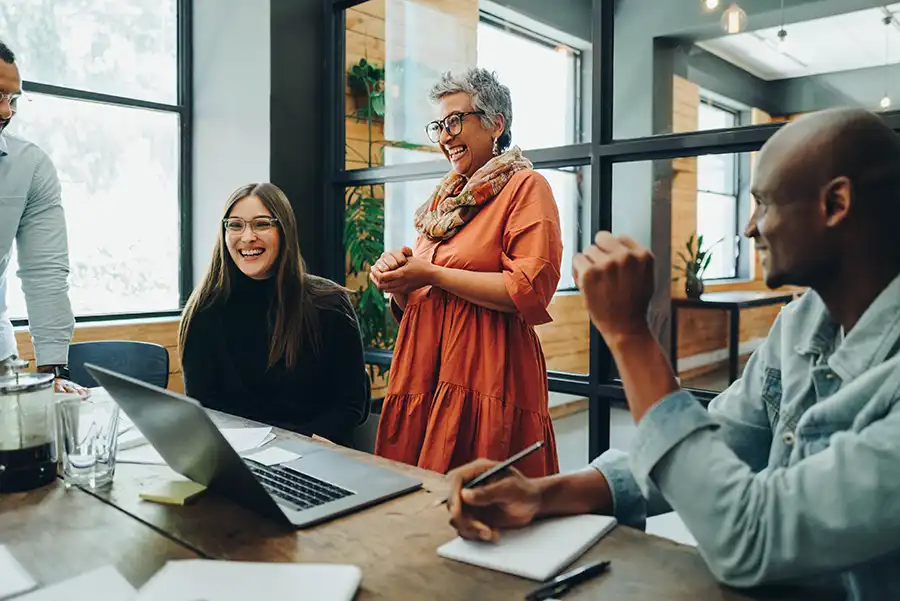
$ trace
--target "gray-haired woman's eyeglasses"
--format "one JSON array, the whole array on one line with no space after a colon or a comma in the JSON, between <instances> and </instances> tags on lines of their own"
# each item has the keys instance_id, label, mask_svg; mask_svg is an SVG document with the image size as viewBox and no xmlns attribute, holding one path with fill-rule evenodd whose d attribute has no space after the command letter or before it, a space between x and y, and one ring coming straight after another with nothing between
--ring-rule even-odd
<instances>
[{"instance_id":1,"label":"gray-haired woman's eyeglasses","mask_svg":"<svg viewBox=\"0 0 900 601\"><path fill-rule=\"evenodd\" d=\"M428 123L425 128L428 138L434 143L439 143L442 130L446 129L449 135L454 137L460 134L462 130L464 117L471 115L484 115L484 111L471 111L467 112L459 112L450 114L442 120L438 120Z\"/></svg>"}]
</instances>

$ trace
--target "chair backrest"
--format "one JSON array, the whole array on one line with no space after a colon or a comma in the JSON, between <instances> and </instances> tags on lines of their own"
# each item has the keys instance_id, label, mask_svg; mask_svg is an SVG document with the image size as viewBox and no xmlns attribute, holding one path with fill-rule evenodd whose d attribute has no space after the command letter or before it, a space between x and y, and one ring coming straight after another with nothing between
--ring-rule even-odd
<instances>
[{"instance_id":1,"label":"chair backrest","mask_svg":"<svg viewBox=\"0 0 900 601\"><path fill-rule=\"evenodd\" d=\"M72 381L84 387L97 387L97 383L84 367L84 363L91 363L163 388L167 388L169 373L169 356L166 347L153 343L123 340L104 341L76 343L69 346L69 370Z\"/></svg>"}]
</instances>

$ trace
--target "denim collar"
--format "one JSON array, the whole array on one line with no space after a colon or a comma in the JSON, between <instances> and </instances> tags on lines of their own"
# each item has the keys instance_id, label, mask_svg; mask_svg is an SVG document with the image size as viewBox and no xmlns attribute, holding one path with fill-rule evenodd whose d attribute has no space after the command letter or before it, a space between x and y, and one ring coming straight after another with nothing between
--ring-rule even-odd
<instances>
[{"instance_id":1,"label":"denim collar","mask_svg":"<svg viewBox=\"0 0 900 601\"><path fill-rule=\"evenodd\" d=\"M874 366L883 362L900 342L900 274L876 297L863 314L853 329L845 335L841 344L828 359L829 367L844 381L855 379ZM818 294L811 290L806 293L814 296L810 300L816 308L809 312L808 323L802 325L808 334L795 349L799 354L821 356L830 351L840 327L830 315Z\"/></svg>"}]
</instances>

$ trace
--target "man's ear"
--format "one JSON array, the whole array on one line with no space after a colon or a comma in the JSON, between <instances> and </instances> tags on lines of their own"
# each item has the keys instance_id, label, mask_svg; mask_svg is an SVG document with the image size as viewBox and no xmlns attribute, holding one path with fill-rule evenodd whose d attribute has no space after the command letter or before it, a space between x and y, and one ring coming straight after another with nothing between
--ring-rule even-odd
<instances>
[{"instance_id":1,"label":"man's ear","mask_svg":"<svg viewBox=\"0 0 900 601\"><path fill-rule=\"evenodd\" d=\"M823 206L826 227L835 227L845 220L850 210L853 198L853 187L851 181L846 176L841 176L830 181L822 190Z\"/></svg>"}]
</instances>

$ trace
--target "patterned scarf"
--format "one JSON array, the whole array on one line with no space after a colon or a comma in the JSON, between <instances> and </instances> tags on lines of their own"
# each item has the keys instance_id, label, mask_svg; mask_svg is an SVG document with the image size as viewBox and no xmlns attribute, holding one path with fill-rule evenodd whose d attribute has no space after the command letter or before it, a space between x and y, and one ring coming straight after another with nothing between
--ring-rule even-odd
<instances>
[{"instance_id":1,"label":"patterned scarf","mask_svg":"<svg viewBox=\"0 0 900 601\"><path fill-rule=\"evenodd\" d=\"M426 202L416 211L414 222L417 231L434 240L445 240L451 238L469 221L476 215L480 208L494 198L517 171L532 168L532 163L523 156L519 147L515 146L504 153L493 158L480 168L468 179L452 170L446 175Z\"/></svg>"}]
</instances>

